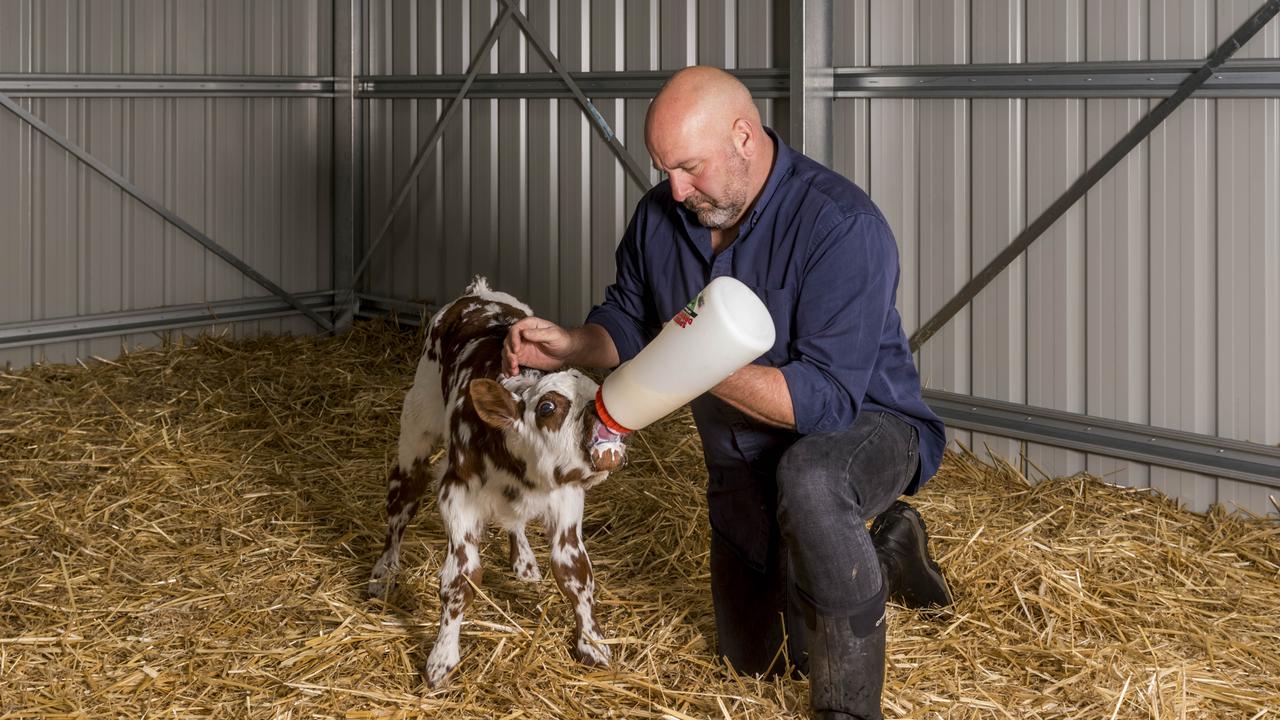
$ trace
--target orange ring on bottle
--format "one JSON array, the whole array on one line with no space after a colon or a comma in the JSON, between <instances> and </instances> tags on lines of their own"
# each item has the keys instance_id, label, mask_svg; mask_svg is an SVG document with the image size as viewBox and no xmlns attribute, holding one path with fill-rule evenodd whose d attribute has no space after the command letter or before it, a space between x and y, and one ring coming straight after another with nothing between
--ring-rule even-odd
<instances>
[{"instance_id":1,"label":"orange ring on bottle","mask_svg":"<svg viewBox=\"0 0 1280 720\"><path fill-rule=\"evenodd\" d=\"M603 387L599 387L597 391L595 399L595 405L597 413L603 424L613 432L620 435L631 433L633 431L617 422L608 412L604 404L602 395Z\"/></svg>"}]
</instances>

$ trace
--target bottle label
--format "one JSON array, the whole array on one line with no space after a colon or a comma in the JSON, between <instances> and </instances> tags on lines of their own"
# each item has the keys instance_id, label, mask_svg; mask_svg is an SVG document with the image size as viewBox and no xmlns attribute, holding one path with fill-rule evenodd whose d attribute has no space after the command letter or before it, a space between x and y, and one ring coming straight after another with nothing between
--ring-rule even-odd
<instances>
[{"instance_id":1,"label":"bottle label","mask_svg":"<svg viewBox=\"0 0 1280 720\"><path fill-rule=\"evenodd\" d=\"M696 297L689 302L672 320L681 328L688 327L698 315L697 309L702 307L705 302L700 292Z\"/></svg>"}]
</instances>

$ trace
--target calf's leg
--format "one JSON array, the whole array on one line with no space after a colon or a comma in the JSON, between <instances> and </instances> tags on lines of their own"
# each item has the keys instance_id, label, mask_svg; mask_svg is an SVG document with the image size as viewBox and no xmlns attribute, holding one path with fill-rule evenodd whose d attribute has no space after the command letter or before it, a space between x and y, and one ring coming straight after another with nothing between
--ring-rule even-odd
<instances>
[{"instance_id":1,"label":"calf's leg","mask_svg":"<svg viewBox=\"0 0 1280 720\"><path fill-rule=\"evenodd\" d=\"M367 590L370 597L384 598L392 585L399 562L399 548L405 529L417 512L429 482L428 462L432 450L442 439L444 412L439 386L439 364L424 355L420 362L414 384L404 400L401 417L397 464L389 476L387 503L388 528L382 554L372 569Z\"/></svg>"},{"instance_id":2,"label":"calf's leg","mask_svg":"<svg viewBox=\"0 0 1280 720\"><path fill-rule=\"evenodd\" d=\"M369 597L384 598L393 584L399 565L399 549L406 528L418 511L422 498L429 483L429 471L426 457L414 463L407 473L398 465L393 469L388 481L387 511L388 523L383 552L372 569L367 589Z\"/></svg>"},{"instance_id":3,"label":"calf's leg","mask_svg":"<svg viewBox=\"0 0 1280 720\"><path fill-rule=\"evenodd\" d=\"M513 571L517 578L529 582L538 582L542 579L536 558L531 548L525 532L525 528L522 524L519 528L509 531L510 548L509 559Z\"/></svg>"},{"instance_id":4,"label":"calf's leg","mask_svg":"<svg viewBox=\"0 0 1280 720\"><path fill-rule=\"evenodd\" d=\"M560 589L574 610L575 616L574 657L585 664L600 667L608 666L611 656L609 648L604 645L594 617L593 607L594 583L591 565L582 541L581 532L584 492L579 486L564 486L553 492L552 508L547 519L547 533L551 551L553 573Z\"/></svg>"},{"instance_id":5,"label":"calf's leg","mask_svg":"<svg viewBox=\"0 0 1280 720\"><path fill-rule=\"evenodd\" d=\"M474 598L473 584L479 585L483 572L480 562L478 546L484 526L484 519L480 514L478 506L470 496L465 485L447 472L442 479L439 497L439 506L449 544L440 573L440 630L425 667L426 680L431 688L441 687L460 660L459 636L464 612Z\"/></svg>"}]
</instances>

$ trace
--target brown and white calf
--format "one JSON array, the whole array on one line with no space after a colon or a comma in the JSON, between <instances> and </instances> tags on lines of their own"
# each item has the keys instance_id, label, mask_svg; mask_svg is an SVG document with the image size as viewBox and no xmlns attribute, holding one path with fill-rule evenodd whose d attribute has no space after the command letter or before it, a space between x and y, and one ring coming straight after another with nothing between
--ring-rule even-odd
<instances>
[{"instance_id":1,"label":"brown and white calf","mask_svg":"<svg viewBox=\"0 0 1280 720\"><path fill-rule=\"evenodd\" d=\"M439 687L459 661L459 633L464 613L482 576L478 547L490 522L503 526L509 535L511 566L518 578L535 583L542 578L524 531L531 518L542 521L550 546L553 575L577 617L573 655L588 665L607 666L611 654L603 643L593 615L594 579L582 538L583 493L624 462L625 444L602 427L594 406L597 383L576 370L549 373L527 370L517 377L502 376L501 349L509 326L533 312L511 295L491 290L483 278L477 277L461 297L440 310L430 321L426 349L404 403L400 429L398 461L389 478L387 509L389 521L384 551L371 572L369 594L385 597L398 565L399 548L404 530L418 509L432 473L438 480L437 502L449 544L440 572L441 628L424 670L430 686ZM442 439L447 453L434 469L428 469L429 455Z\"/></svg>"}]
</instances>

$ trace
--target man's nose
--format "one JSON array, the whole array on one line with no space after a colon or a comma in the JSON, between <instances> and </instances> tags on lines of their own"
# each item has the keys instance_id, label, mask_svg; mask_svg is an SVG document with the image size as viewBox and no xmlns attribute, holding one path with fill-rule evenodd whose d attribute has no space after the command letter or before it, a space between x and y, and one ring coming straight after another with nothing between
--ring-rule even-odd
<instances>
[{"instance_id":1,"label":"man's nose","mask_svg":"<svg viewBox=\"0 0 1280 720\"><path fill-rule=\"evenodd\" d=\"M670 177L671 188L673 199L677 202L683 202L692 192L692 184L683 180L673 173Z\"/></svg>"}]
</instances>

